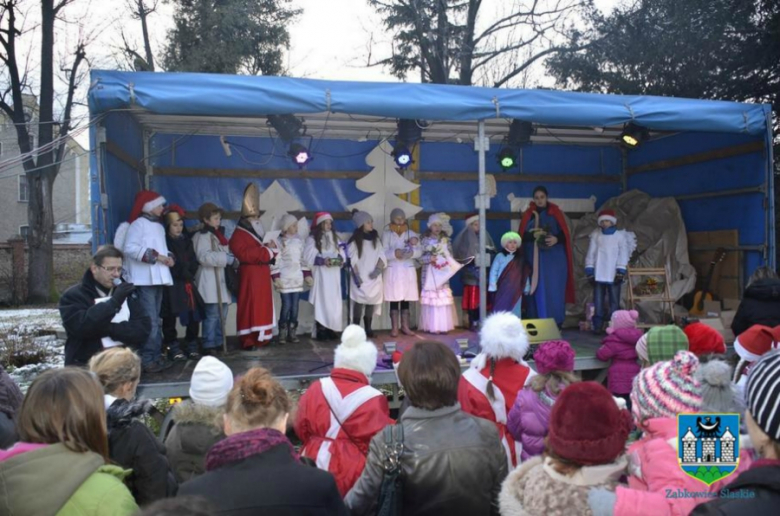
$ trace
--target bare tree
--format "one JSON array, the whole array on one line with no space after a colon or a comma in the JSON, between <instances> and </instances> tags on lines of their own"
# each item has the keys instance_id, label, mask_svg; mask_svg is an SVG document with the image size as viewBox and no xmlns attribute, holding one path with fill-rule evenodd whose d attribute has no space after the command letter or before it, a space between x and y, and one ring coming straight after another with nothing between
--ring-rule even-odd
<instances>
[{"instance_id":1,"label":"bare tree","mask_svg":"<svg viewBox=\"0 0 780 516\"><path fill-rule=\"evenodd\" d=\"M564 41L563 34L571 32L573 14L595 8L591 0L515 0L498 4L502 7L488 23L480 23L480 15L485 16L483 0L368 0L383 17L385 27L394 34L392 55L367 64L389 66L393 74L403 79L413 70L419 70L423 82L473 84L476 78L483 81L492 78L492 86L499 87L507 84L539 60L556 53L581 49L557 42ZM535 49L533 53L526 52L531 48ZM495 69L503 70L497 75Z\"/></svg>"},{"instance_id":2,"label":"bare tree","mask_svg":"<svg viewBox=\"0 0 780 516\"><path fill-rule=\"evenodd\" d=\"M133 48L129 46L123 34L122 36L125 44L125 51L133 57L134 67L137 71L155 71L154 57L151 46L148 24L148 17L157 10L159 0L152 0L148 2L145 0L124 0L131 13L132 18L141 22L143 42L144 43L145 59L140 56Z\"/></svg>"},{"instance_id":3,"label":"bare tree","mask_svg":"<svg viewBox=\"0 0 780 516\"><path fill-rule=\"evenodd\" d=\"M23 35L20 6L25 0L0 0L0 57L5 69L0 74L0 107L14 124L29 188L28 218L29 222L29 234L28 303L43 303L51 300L53 289L53 187L66 147L67 137L72 127L71 115L75 92L83 78L80 68L86 59L85 42L81 40L75 50L69 67L62 67L67 81L67 88L60 120L54 120L55 85L54 66L55 23L60 17L64 8L74 0L41 0L39 86L37 123L33 124L26 120L23 93L32 91L28 63L19 47ZM31 133L37 126L38 146L34 153L31 144Z\"/></svg>"}]
</instances>

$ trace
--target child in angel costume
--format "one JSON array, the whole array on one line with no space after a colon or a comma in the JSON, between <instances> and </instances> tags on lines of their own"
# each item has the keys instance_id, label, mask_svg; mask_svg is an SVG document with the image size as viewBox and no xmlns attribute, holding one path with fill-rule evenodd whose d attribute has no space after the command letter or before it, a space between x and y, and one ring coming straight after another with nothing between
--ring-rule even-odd
<instances>
[{"instance_id":1,"label":"child in angel costume","mask_svg":"<svg viewBox=\"0 0 780 516\"><path fill-rule=\"evenodd\" d=\"M279 254L272 268L272 278L275 287L280 294L282 305L278 323L280 343L286 342L295 343L299 342L297 335L299 298L305 287L312 287L313 279L310 267L306 263L304 257L304 239L306 235L306 222L304 218L299 222L295 216L286 213L281 222L281 235L279 239Z\"/></svg>"},{"instance_id":2,"label":"child in angel costume","mask_svg":"<svg viewBox=\"0 0 780 516\"><path fill-rule=\"evenodd\" d=\"M414 335L409 326L409 303L419 300L415 260L421 257L420 239L418 234L410 229L404 212L399 208L394 208L390 215L391 222L383 233L382 241L388 265L384 272L384 300L390 302L390 315L392 327L391 336L397 338L399 327L405 335Z\"/></svg>"},{"instance_id":3,"label":"child in angel costume","mask_svg":"<svg viewBox=\"0 0 780 516\"><path fill-rule=\"evenodd\" d=\"M617 219L614 210L605 209L600 211L598 215L598 222L599 228L594 230L590 235L589 245L585 261L585 272L588 279L594 287L594 299L595 313L593 317L593 331L597 334L602 334L604 322L610 320L612 314L619 309L621 287L626 275L628 262L633 252L636 248L636 235L632 232L617 229ZM604 298L606 294L609 299L608 309L605 313Z\"/></svg>"},{"instance_id":4,"label":"child in angel costume","mask_svg":"<svg viewBox=\"0 0 780 516\"><path fill-rule=\"evenodd\" d=\"M366 311L363 320L366 334L369 338L374 336L371 326L373 315L380 315L383 301L383 285L382 272L387 266L385 251L377 231L373 227L373 219L371 215L364 211L353 210L353 222L356 228L348 242L347 253L350 264L352 283L349 290L351 299L353 303L352 318L353 324L359 325L364 307Z\"/></svg>"},{"instance_id":5,"label":"child in angel costume","mask_svg":"<svg viewBox=\"0 0 780 516\"><path fill-rule=\"evenodd\" d=\"M462 281L464 286L462 300L462 310L468 314L471 330L476 331L479 325L480 301L479 272L478 264L480 251L479 246L479 214L472 214L467 218L465 227L454 240L454 256L459 262L469 262L463 269ZM489 266L491 254L495 252L495 245L490 235L486 232L485 237L488 263L483 266Z\"/></svg>"},{"instance_id":6,"label":"child in angel costume","mask_svg":"<svg viewBox=\"0 0 780 516\"><path fill-rule=\"evenodd\" d=\"M520 250L522 239L518 233L510 231L504 234L501 239L502 251L497 254L491 266L489 277L489 286L488 290L492 295L492 312L511 312L519 317L521 313L521 300L527 281L527 275L525 270L523 254Z\"/></svg>"},{"instance_id":7,"label":"child in angel costume","mask_svg":"<svg viewBox=\"0 0 780 516\"><path fill-rule=\"evenodd\" d=\"M428 228L423 236L421 244L422 250L422 288L420 297L421 307L419 330L431 333L445 333L455 328L457 321L457 315L452 291L449 285L449 280L462 266L453 259L450 237L453 229L449 222L451 218L444 213L437 213L430 216L428 220Z\"/></svg>"},{"instance_id":8,"label":"child in angel costume","mask_svg":"<svg viewBox=\"0 0 780 516\"><path fill-rule=\"evenodd\" d=\"M331 214L326 212L318 212L314 217L311 234L306 240L304 251L304 261L312 272L313 283L309 296L309 301L314 307L315 329L314 337L318 340L334 340L344 327L343 314L343 304L341 294L341 268L345 262L345 255L339 244L339 239L333 227L333 218Z\"/></svg>"}]
</instances>

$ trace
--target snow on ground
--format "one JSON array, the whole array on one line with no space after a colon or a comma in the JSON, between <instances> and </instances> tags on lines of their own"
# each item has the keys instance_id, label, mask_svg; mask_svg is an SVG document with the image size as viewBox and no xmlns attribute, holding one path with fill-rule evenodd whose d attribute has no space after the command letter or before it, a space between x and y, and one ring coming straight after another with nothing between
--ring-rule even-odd
<instances>
[{"instance_id":1,"label":"snow on ground","mask_svg":"<svg viewBox=\"0 0 780 516\"><path fill-rule=\"evenodd\" d=\"M49 369L64 366L64 339L57 338L57 331L61 331L61 321L58 309L19 309L17 310L0 310L0 361L12 377L24 391L38 374Z\"/></svg>"}]
</instances>

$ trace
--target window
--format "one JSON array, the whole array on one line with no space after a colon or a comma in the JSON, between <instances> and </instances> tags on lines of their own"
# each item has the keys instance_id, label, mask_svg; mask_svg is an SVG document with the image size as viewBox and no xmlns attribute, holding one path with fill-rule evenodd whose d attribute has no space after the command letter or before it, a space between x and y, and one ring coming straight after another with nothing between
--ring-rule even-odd
<instances>
[{"instance_id":1,"label":"window","mask_svg":"<svg viewBox=\"0 0 780 516\"><path fill-rule=\"evenodd\" d=\"M19 226L19 234L25 241L28 239L29 231L29 226L27 225L22 225L24 226Z\"/></svg>"},{"instance_id":2,"label":"window","mask_svg":"<svg viewBox=\"0 0 780 516\"><path fill-rule=\"evenodd\" d=\"M19 176L18 195L18 202L29 202L29 187L27 178L26 174L22 174Z\"/></svg>"}]
</instances>

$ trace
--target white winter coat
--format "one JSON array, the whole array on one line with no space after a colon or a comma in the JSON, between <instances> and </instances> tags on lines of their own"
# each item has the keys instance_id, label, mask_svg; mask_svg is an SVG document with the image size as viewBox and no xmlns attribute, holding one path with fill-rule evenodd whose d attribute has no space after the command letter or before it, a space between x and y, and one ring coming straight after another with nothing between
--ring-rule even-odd
<instances>
[{"instance_id":1,"label":"white winter coat","mask_svg":"<svg viewBox=\"0 0 780 516\"><path fill-rule=\"evenodd\" d=\"M358 288L353 280L350 286L350 298L359 304L380 305L383 301L383 280L381 274L372 280L369 275L378 267L385 268L387 263L383 247L379 241L375 247L373 242L366 240L363 244L362 256L359 256L357 245L353 240L348 246L347 253L351 261L353 274L357 274L362 282ZM373 315L380 315L376 308Z\"/></svg>"},{"instance_id":2,"label":"white winter coat","mask_svg":"<svg viewBox=\"0 0 780 516\"><path fill-rule=\"evenodd\" d=\"M603 283L613 283L617 269L626 269L631 255L636 247L636 237L633 232L618 230L610 235L603 234L602 229L596 229L590 235L590 240L585 262L585 268L594 268L595 281Z\"/></svg>"},{"instance_id":3,"label":"white winter coat","mask_svg":"<svg viewBox=\"0 0 780 516\"><path fill-rule=\"evenodd\" d=\"M122 250L126 257L124 266L127 272L127 280L138 286L153 286L160 285L171 286L173 282L169 267L158 263L151 264L141 261L149 248L164 256L169 256L165 235L165 229L161 223L153 221L141 216L129 226Z\"/></svg>"},{"instance_id":4,"label":"white winter coat","mask_svg":"<svg viewBox=\"0 0 780 516\"><path fill-rule=\"evenodd\" d=\"M399 235L393 231L387 230L383 233L382 241L387 262L387 267L383 273L384 281L384 300L389 302L406 301L419 301L419 291L417 283L417 274L414 260L420 258L422 254L422 249L419 235L411 229ZM409 246L413 252L411 258L400 260L395 257L395 250L405 250ZM406 244L413 238L417 238L417 245Z\"/></svg>"},{"instance_id":5,"label":"white winter coat","mask_svg":"<svg viewBox=\"0 0 780 516\"><path fill-rule=\"evenodd\" d=\"M304 288L304 271L310 271L309 267L305 264L304 255L304 241L297 235L290 237L283 237L281 240L280 251L276 258L275 264L271 268L271 272L274 279L278 276L282 283L282 288L277 290L281 293L303 292Z\"/></svg>"},{"instance_id":6,"label":"white winter coat","mask_svg":"<svg viewBox=\"0 0 780 516\"><path fill-rule=\"evenodd\" d=\"M195 281L199 292L205 303L219 304L217 289L217 277L218 279L223 303L232 303L232 297L227 287L224 270L228 263L230 254L227 245L220 245L217 237L210 232L205 232L198 231L193 237L193 245L198 261L201 265L196 274Z\"/></svg>"}]
</instances>

